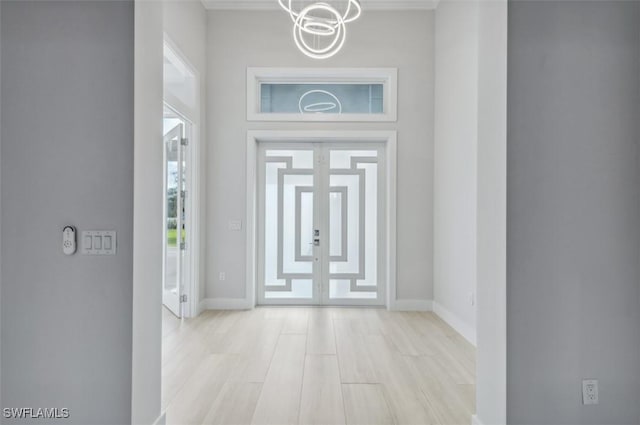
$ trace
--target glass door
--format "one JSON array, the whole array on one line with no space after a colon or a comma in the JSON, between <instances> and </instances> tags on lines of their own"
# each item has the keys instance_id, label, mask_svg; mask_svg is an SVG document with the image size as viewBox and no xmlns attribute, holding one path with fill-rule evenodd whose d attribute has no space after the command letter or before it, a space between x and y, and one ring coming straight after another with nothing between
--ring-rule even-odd
<instances>
[{"instance_id":1,"label":"glass door","mask_svg":"<svg viewBox=\"0 0 640 425\"><path fill-rule=\"evenodd\" d=\"M318 193L317 185L319 169L316 165L318 158L315 148L309 145L297 146L262 145L260 151L260 162L259 166L260 180L259 201L261 230L258 237L259 251L258 261L260 270L258 299L260 304L320 304L319 292L320 256L319 234Z\"/></svg>"},{"instance_id":2,"label":"glass door","mask_svg":"<svg viewBox=\"0 0 640 425\"><path fill-rule=\"evenodd\" d=\"M361 143L350 145L326 143L260 144L259 154L258 233L258 304L373 305L384 305L384 248L385 244L384 219L384 192L383 145Z\"/></svg>"},{"instance_id":3,"label":"glass door","mask_svg":"<svg viewBox=\"0 0 640 425\"><path fill-rule=\"evenodd\" d=\"M185 123L176 118L170 119L165 118L164 155L164 225L163 238L164 242L163 251L163 304L178 317L182 317L182 307L184 290L185 274L187 269L185 259L186 237L186 217L185 198L187 181L186 176L186 170L187 166L185 153L186 145ZM166 131L167 125L171 129Z\"/></svg>"},{"instance_id":4,"label":"glass door","mask_svg":"<svg viewBox=\"0 0 640 425\"><path fill-rule=\"evenodd\" d=\"M326 188L323 228L327 229L328 242L325 246L323 274L323 304L346 305L384 305L385 259L384 247L386 246L385 222L384 161L380 160L384 153L383 145L342 144L323 145L323 167L326 171L325 184Z\"/></svg>"}]
</instances>

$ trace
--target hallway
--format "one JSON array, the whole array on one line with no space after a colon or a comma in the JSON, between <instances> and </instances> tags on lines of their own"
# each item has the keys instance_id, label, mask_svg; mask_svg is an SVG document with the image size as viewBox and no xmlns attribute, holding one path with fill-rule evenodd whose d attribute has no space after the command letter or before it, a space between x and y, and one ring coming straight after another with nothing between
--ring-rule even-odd
<instances>
[{"instance_id":1,"label":"hallway","mask_svg":"<svg viewBox=\"0 0 640 425\"><path fill-rule=\"evenodd\" d=\"M167 424L468 424L475 409L475 349L434 314L390 312L382 309L330 308L258 308L248 311L207 311L196 318L181 322L163 308L162 404L167 413Z\"/></svg>"}]
</instances>

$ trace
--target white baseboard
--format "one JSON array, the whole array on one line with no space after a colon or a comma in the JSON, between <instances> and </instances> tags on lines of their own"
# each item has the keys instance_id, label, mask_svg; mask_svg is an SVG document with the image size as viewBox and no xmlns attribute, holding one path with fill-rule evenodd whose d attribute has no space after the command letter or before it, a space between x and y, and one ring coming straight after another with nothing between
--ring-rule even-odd
<instances>
[{"instance_id":1,"label":"white baseboard","mask_svg":"<svg viewBox=\"0 0 640 425\"><path fill-rule=\"evenodd\" d=\"M166 425L166 413L163 412L155 421L153 424L154 425Z\"/></svg>"},{"instance_id":2,"label":"white baseboard","mask_svg":"<svg viewBox=\"0 0 640 425\"><path fill-rule=\"evenodd\" d=\"M433 303L433 312L453 328L465 338L469 342L476 347L476 331L474 327L470 326L456 315L435 301Z\"/></svg>"},{"instance_id":3,"label":"white baseboard","mask_svg":"<svg viewBox=\"0 0 640 425\"><path fill-rule=\"evenodd\" d=\"M416 300L406 299L404 300L395 300L390 307L390 310L395 311L432 311L432 300Z\"/></svg>"},{"instance_id":4,"label":"white baseboard","mask_svg":"<svg viewBox=\"0 0 640 425\"><path fill-rule=\"evenodd\" d=\"M207 298L200 301L199 306L199 311L201 312L205 310L245 310L253 308L249 300L245 299L235 298Z\"/></svg>"}]
</instances>

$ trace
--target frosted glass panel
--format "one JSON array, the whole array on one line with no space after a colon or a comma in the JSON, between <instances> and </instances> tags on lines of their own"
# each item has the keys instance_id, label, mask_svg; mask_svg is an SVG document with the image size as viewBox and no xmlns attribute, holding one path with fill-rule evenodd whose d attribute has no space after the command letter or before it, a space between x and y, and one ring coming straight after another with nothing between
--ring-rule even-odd
<instances>
[{"instance_id":1,"label":"frosted glass panel","mask_svg":"<svg viewBox=\"0 0 640 425\"><path fill-rule=\"evenodd\" d=\"M346 252L343 252L343 232L347 231L343 227L343 217L348 207L346 203L346 191L342 192L331 192L329 201L330 219L330 256L346 256Z\"/></svg>"},{"instance_id":2,"label":"frosted glass panel","mask_svg":"<svg viewBox=\"0 0 640 425\"><path fill-rule=\"evenodd\" d=\"M334 149L329 152L330 166L330 192L342 191L346 205L337 206L338 202L332 198L329 209L330 232L329 293L330 299L369 299L378 297L378 204L378 153L374 150L342 150ZM341 245L337 242L346 235L346 241ZM340 253L339 246L345 251ZM342 230L343 225L346 229Z\"/></svg>"},{"instance_id":3,"label":"frosted glass panel","mask_svg":"<svg viewBox=\"0 0 640 425\"><path fill-rule=\"evenodd\" d=\"M383 114L383 84L363 84L353 83L331 84L283 83L261 83L260 88L260 113L317 113L350 114Z\"/></svg>"},{"instance_id":4,"label":"frosted glass panel","mask_svg":"<svg viewBox=\"0 0 640 425\"><path fill-rule=\"evenodd\" d=\"M365 236L366 240L365 261L365 279L356 281L358 286L367 285L376 285L378 280L377 275L377 267L378 249L377 245L378 239L377 235L378 229L378 195L377 178L378 164L374 163L360 163L357 168L365 170Z\"/></svg>"},{"instance_id":5,"label":"frosted glass panel","mask_svg":"<svg viewBox=\"0 0 640 425\"><path fill-rule=\"evenodd\" d=\"M306 169L313 169L313 160L314 156L312 150L266 150L266 157L273 157L286 158L291 161L291 168Z\"/></svg>"},{"instance_id":6,"label":"frosted glass panel","mask_svg":"<svg viewBox=\"0 0 640 425\"><path fill-rule=\"evenodd\" d=\"M264 276L265 298L277 299L312 298L313 255L312 235L314 220L314 172L314 150L267 150L264 159Z\"/></svg>"},{"instance_id":7,"label":"frosted glass panel","mask_svg":"<svg viewBox=\"0 0 640 425\"><path fill-rule=\"evenodd\" d=\"M375 299L377 296L377 292L374 291L370 292L352 292L350 288L350 280L330 280L329 294L330 298L335 299Z\"/></svg>"},{"instance_id":8,"label":"frosted glass panel","mask_svg":"<svg viewBox=\"0 0 640 425\"><path fill-rule=\"evenodd\" d=\"M300 213L298 219L300 222L300 233L299 231L300 244L299 255L305 257L309 257L313 255L313 192L300 192Z\"/></svg>"},{"instance_id":9,"label":"frosted glass panel","mask_svg":"<svg viewBox=\"0 0 640 425\"><path fill-rule=\"evenodd\" d=\"M277 279L278 239L278 169L282 168L286 168L286 163L266 162L265 167L265 241L264 251L265 259L265 284L272 286L285 286L285 279Z\"/></svg>"},{"instance_id":10,"label":"frosted glass panel","mask_svg":"<svg viewBox=\"0 0 640 425\"><path fill-rule=\"evenodd\" d=\"M351 159L354 157L368 157L377 158L378 153L374 150L364 150L360 151L348 150L330 150L330 169L348 169L352 168Z\"/></svg>"},{"instance_id":11,"label":"frosted glass panel","mask_svg":"<svg viewBox=\"0 0 640 425\"><path fill-rule=\"evenodd\" d=\"M345 260L341 261L330 261L330 273L348 273L357 274L360 272L359 267L359 260L361 251L364 247L360 247L360 216L361 212L360 199L360 176L356 175L330 175L330 188L336 188L345 187L348 198L347 210L346 227L347 256ZM336 242L334 234L335 230L333 228L330 232L330 245L342 243L342 234ZM337 220L332 220L330 216L330 226L332 229Z\"/></svg>"},{"instance_id":12,"label":"frosted glass panel","mask_svg":"<svg viewBox=\"0 0 640 425\"><path fill-rule=\"evenodd\" d=\"M265 298L270 299L311 299L313 294L312 293L312 289L313 287L311 279L304 280L302 279L295 279L291 281L291 291L265 291Z\"/></svg>"},{"instance_id":13,"label":"frosted glass panel","mask_svg":"<svg viewBox=\"0 0 640 425\"><path fill-rule=\"evenodd\" d=\"M283 225L282 234L283 266L282 273L312 273L312 263L308 261L296 261L295 250L295 244L297 235L296 234L295 196L296 188L301 187L312 188L313 182L313 175L287 175L285 170L284 176L282 213L283 217L282 223Z\"/></svg>"}]
</instances>

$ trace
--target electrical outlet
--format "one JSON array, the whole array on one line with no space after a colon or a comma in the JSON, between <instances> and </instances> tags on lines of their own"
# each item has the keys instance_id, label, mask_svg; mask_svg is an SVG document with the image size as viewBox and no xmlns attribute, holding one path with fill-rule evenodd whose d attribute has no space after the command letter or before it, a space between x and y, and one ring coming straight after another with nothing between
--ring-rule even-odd
<instances>
[{"instance_id":1,"label":"electrical outlet","mask_svg":"<svg viewBox=\"0 0 640 425\"><path fill-rule=\"evenodd\" d=\"M594 405L598 404L599 400L598 387L598 380L594 379L586 379L582 381L582 385L583 405Z\"/></svg>"},{"instance_id":2,"label":"electrical outlet","mask_svg":"<svg viewBox=\"0 0 640 425\"><path fill-rule=\"evenodd\" d=\"M225 272L220 272L219 275L219 280L221 281L225 281L226 277L226 276Z\"/></svg>"},{"instance_id":3,"label":"electrical outlet","mask_svg":"<svg viewBox=\"0 0 640 425\"><path fill-rule=\"evenodd\" d=\"M235 231L239 231L242 230L242 221L240 220L231 220L228 222L228 226L229 230Z\"/></svg>"}]
</instances>

